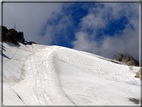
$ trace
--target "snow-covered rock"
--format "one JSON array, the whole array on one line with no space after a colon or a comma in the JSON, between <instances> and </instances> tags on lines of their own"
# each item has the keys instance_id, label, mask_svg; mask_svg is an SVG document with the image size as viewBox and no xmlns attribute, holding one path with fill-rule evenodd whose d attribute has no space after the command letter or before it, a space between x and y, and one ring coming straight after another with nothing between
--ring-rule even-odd
<instances>
[{"instance_id":1,"label":"snow-covered rock","mask_svg":"<svg viewBox=\"0 0 142 107\"><path fill-rule=\"evenodd\" d=\"M113 63L112 59L103 58L103 57L89 53L58 46L48 46L36 44L30 45L26 45L20 44L20 46L13 45L9 43L4 42L3 45L3 104L6 105L138 105L131 101L130 98L140 99L140 80L134 77L136 73L140 68L132 66L128 66L122 63Z\"/></svg>"}]
</instances>

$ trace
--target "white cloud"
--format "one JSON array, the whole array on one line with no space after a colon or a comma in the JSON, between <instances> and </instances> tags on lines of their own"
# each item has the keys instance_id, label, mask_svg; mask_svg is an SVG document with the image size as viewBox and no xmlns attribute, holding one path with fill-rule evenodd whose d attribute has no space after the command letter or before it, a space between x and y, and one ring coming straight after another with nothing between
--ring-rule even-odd
<instances>
[{"instance_id":1,"label":"white cloud","mask_svg":"<svg viewBox=\"0 0 142 107\"><path fill-rule=\"evenodd\" d=\"M97 15L96 16L92 14L87 15L86 17L82 18L82 24L81 22L82 28L81 30L84 31L84 30L89 28L90 29L94 29L96 32L96 30L105 26L106 22L101 18L99 17L101 16Z\"/></svg>"},{"instance_id":2,"label":"white cloud","mask_svg":"<svg viewBox=\"0 0 142 107\"><path fill-rule=\"evenodd\" d=\"M93 41L90 41L88 37L88 34L83 32L78 32L74 35L76 36L76 40L71 43L73 44L75 49L80 50L89 51L87 52L92 52L93 48L92 50L92 47L96 47L97 44Z\"/></svg>"},{"instance_id":3,"label":"white cloud","mask_svg":"<svg viewBox=\"0 0 142 107\"><path fill-rule=\"evenodd\" d=\"M82 33L76 33L76 39L77 40L73 41L74 49L82 50L85 51L89 51L93 53L101 55L107 57L111 58L114 54L121 52L126 52L130 54L136 59L138 60L139 54L139 4L133 4L135 3L130 4L126 3L125 4L117 3L104 3L104 7L101 7L99 3L98 6L94 8L90 9L90 13L86 16L82 18L82 22L79 24L82 26L79 32L82 32ZM126 23L125 28L122 32L121 30L121 34L116 34L112 37L108 36L104 34L104 39L98 42L99 41L94 41L91 39L86 39L89 38L95 38L97 33L99 29L107 29L108 27L109 21L114 20L118 20L123 16L125 16L128 20L129 24L127 24ZM87 34L87 29L93 29L93 33L87 36L89 36L90 37L82 36L84 31L85 34L86 32ZM101 45L98 44L101 42ZM81 38L84 37L83 39Z\"/></svg>"}]
</instances>

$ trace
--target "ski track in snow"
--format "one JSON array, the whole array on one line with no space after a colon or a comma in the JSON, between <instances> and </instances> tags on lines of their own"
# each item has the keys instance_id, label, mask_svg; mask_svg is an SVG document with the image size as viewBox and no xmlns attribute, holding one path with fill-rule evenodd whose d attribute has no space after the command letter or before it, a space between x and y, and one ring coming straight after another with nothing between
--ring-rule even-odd
<instances>
[{"instance_id":1,"label":"ski track in snow","mask_svg":"<svg viewBox=\"0 0 142 107\"><path fill-rule=\"evenodd\" d=\"M66 48L57 46L47 46L35 44L31 45L22 45L21 43L19 47L12 46L7 43L3 43L4 48L3 53L9 58L3 57L3 79L4 77L3 90L4 90L3 95L4 99L3 100L4 105L137 105L127 99L130 98L135 98L140 99L140 82L138 78L134 78L136 72L140 69L139 67L129 66L123 65L123 63L117 64L111 62L110 59L104 58L100 56L91 54L89 53Z\"/></svg>"}]
</instances>

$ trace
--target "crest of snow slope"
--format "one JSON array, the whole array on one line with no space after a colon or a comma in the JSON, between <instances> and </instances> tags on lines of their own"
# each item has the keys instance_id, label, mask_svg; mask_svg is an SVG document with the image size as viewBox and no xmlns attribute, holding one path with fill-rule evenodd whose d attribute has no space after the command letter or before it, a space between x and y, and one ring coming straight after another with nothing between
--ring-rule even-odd
<instances>
[{"instance_id":1,"label":"crest of snow slope","mask_svg":"<svg viewBox=\"0 0 142 107\"><path fill-rule=\"evenodd\" d=\"M95 55L85 52L75 50L57 46L48 46L35 44L31 45L26 45L20 44L20 46L13 46L12 44L3 42L3 104L6 105L137 105L130 101L129 102L129 98L133 98L140 99L140 81L138 78L134 78L135 74L140 68L132 66L125 66L127 65L113 63L107 59L100 56Z\"/></svg>"}]
</instances>

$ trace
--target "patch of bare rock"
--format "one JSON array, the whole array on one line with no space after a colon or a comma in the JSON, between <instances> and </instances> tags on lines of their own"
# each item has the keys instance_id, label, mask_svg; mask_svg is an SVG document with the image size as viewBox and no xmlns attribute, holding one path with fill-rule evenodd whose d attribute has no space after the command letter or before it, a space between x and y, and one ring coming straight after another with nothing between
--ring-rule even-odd
<instances>
[{"instance_id":1,"label":"patch of bare rock","mask_svg":"<svg viewBox=\"0 0 142 107\"><path fill-rule=\"evenodd\" d=\"M139 64L130 54L126 53L117 53L119 54L115 54L111 59L113 59L124 63L128 65L135 66L139 66Z\"/></svg>"},{"instance_id":2,"label":"patch of bare rock","mask_svg":"<svg viewBox=\"0 0 142 107\"><path fill-rule=\"evenodd\" d=\"M24 33L22 32L17 32L15 29L11 28L13 29L8 29L4 26L1 26L1 29L2 33L1 31L2 37L2 41L7 42L14 43L12 44L18 45L18 42L23 44L27 44L31 45L32 44L36 44L36 43L32 41L28 42L26 41L24 37Z\"/></svg>"}]
</instances>

